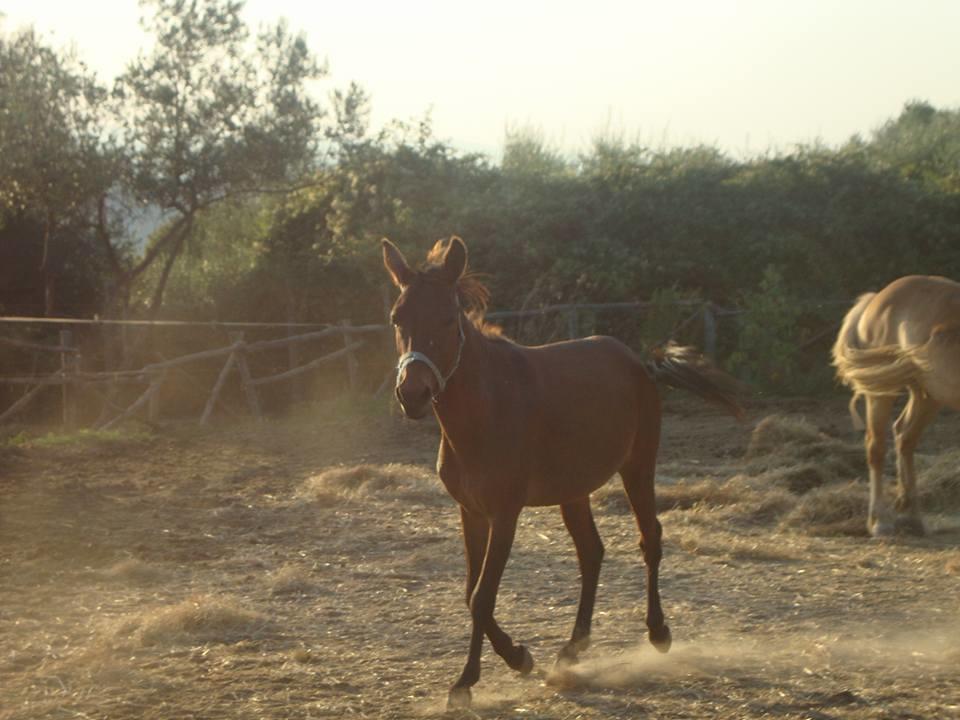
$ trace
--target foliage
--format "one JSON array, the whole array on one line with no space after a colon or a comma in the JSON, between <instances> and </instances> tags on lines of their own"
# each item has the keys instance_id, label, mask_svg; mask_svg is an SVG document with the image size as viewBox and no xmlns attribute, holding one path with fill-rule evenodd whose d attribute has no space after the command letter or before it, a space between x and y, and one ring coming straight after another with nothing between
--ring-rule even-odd
<instances>
[{"instance_id":1,"label":"foliage","mask_svg":"<svg viewBox=\"0 0 960 720\"><path fill-rule=\"evenodd\" d=\"M698 340L703 328L684 299L744 309L736 324L724 319L720 335L720 360L764 389L803 391L829 386L826 359L829 331L854 296L908 273L960 274L960 111L914 102L871 135L832 149L815 145L748 159L733 159L714 147L657 148L604 136L578 157L567 157L531 130L510 130L500 162L457 151L434 137L429 117L369 132L370 99L356 84L332 93L323 110L307 89L326 74L301 37L282 23L254 34L244 25L237 0L147 0L146 28L156 37L156 48L132 62L107 96L77 60L46 47L29 31L0 38L0 309L49 313L53 296L66 313L159 312L185 318L378 323L391 296L381 269L378 240L389 236L416 260L439 238L458 233L469 243L471 267L488 273L496 308L531 308L566 303L653 300L656 311L645 316L581 313L579 330L614 333L638 345L662 341L680 328L681 340ZM131 234L126 205L161 213L166 222L137 253L126 241ZM565 318L550 315L551 320L518 327L525 340L565 335Z\"/></svg>"},{"instance_id":2,"label":"foliage","mask_svg":"<svg viewBox=\"0 0 960 720\"><path fill-rule=\"evenodd\" d=\"M169 275L194 227L197 213L225 200L286 189L315 166L321 109L307 91L307 84L326 73L310 53L303 36L292 33L284 22L261 31L252 50L249 46L250 32L239 15L243 4L234 0L202 0L187 3L176 0L150 0L155 12L144 24L156 37L156 45L149 57L139 56L118 80L114 88L115 114L127 153L125 184L138 201L174 213L176 218L154 242L144 258L129 274L138 275L162 254L164 258L149 307L154 314L159 309Z\"/></svg>"},{"instance_id":3,"label":"foliage","mask_svg":"<svg viewBox=\"0 0 960 720\"><path fill-rule=\"evenodd\" d=\"M28 314L51 314L62 306L95 305L102 271L102 253L94 229L99 201L114 179L116 157L111 142L103 136L103 105L105 93L85 67L71 56L59 54L42 42L31 29L0 38L0 239L0 307Z\"/></svg>"}]
</instances>

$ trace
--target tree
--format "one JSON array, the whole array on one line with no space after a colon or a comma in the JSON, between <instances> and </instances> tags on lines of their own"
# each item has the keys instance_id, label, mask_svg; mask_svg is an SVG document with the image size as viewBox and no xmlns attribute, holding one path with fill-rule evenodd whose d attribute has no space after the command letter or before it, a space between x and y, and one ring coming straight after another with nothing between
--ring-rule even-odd
<instances>
[{"instance_id":1,"label":"tree","mask_svg":"<svg viewBox=\"0 0 960 720\"><path fill-rule=\"evenodd\" d=\"M98 203L113 181L116 170L116 151L102 132L105 92L83 65L70 56L62 56L41 42L31 29L0 39L0 224L7 226L6 249L22 260L10 268L26 287L41 285L43 311L49 316L56 307L58 280L74 284L98 284L90 275L91 255L98 256L92 234L100 219ZM19 298L25 307L37 304L28 298ZM33 267L24 267L23 260L29 258ZM39 274L40 283L33 282Z\"/></svg>"},{"instance_id":2,"label":"tree","mask_svg":"<svg viewBox=\"0 0 960 720\"><path fill-rule=\"evenodd\" d=\"M306 84L326 73L312 56L302 35L292 34L283 22L262 31L252 45L249 31L241 17L243 3L235 0L147 0L144 4L156 11L143 25L156 36L156 45L150 55L138 57L115 83L115 115L127 152L126 181L136 202L160 208L171 219L137 264L127 267L113 266L129 300L130 283L161 257L164 261L148 308L152 316L160 309L170 272L194 226L197 214L222 202L246 195L285 191L315 165L321 109L308 95Z\"/></svg>"}]
</instances>

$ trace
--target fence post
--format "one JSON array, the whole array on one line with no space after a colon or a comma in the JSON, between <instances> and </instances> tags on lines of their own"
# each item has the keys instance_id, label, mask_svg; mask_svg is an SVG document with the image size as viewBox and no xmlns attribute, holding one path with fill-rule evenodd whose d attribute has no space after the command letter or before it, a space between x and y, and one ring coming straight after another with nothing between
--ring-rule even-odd
<instances>
[{"instance_id":1,"label":"fence post","mask_svg":"<svg viewBox=\"0 0 960 720\"><path fill-rule=\"evenodd\" d=\"M164 373L161 373L156 382L157 382L158 386L150 395L148 403L148 418L150 422L155 422L159 419L160 411L160 390L161 390L164 377Z\"/></svg>"},{"instance_id":2,"label":"fence post","mask_svg":"<svg viewBox=\"0 0 960 720\"><path fill-rule=\"evenodd\" d=\"M256 389L252 382L252 378L247 360L247 356L243 332L229 332L230 343L238 346L235 352L236 361L240 374L243 390L246 396L247 402L250 410L256 419L262 420L262 414Z\"/></svg>"},{"instance_id":3,"label":"fence post","mask_svg":"<svg viewBox=\"0 0 960 720\"><path fill-rule=\"evenodd\" d=\"M290 392L290 400L291 404L298 402L303 400L304 392L304 386L303 379L299 374L291 380L289 388ZM288 361L291 371L300 366L301 362L300 357L300 344L297 342L291 342L287 344L288 352ZM288 338L297 335L297 329L293 324L295 320L291 313L289 317L287 328Z\"/></svg>"},{"instance_id":4,"label":"fence post","mask_svg":"<svg viewBox=\"0 0 960 720\"><path fill-rule=\"evenodd\" d=\"M708 302L703 305L704 339L704 352L709 359L714 362L716 361L717 347L717 328L716 315L712 303Z\"/></svg>"},{"instance_id":5,"label":"fence post","mask_svg":"<svg viewBox=\"0 0 960 720\"><path fill-rule=\"evenodd\" d=\"M352 349L348 349L346 356L346 361L349 380L350 391L355 392L357 388L358 378L358 362ZM348 329L353 325L350 319L344 319L341 324L344 329L343 336L345 347L350 348L352 342L350 333Z\"/></svg>"},{"instance_id":6,"label":"fence post","mask_svg":"<svg viewBox=\"0 0 960 720\"><path fill-rule=\"evenodd\" d=\"M59 343L64 350L61 354L61 371L63 378L63 383L61 387L62 399L62 421L65 426L72 427L75 423L76 416L74 399L75 389L71 388L72 378L76 371L76 358L72 352L73 346L72 330L61 330L59 334Z\"/></svg>"},{"instance_id":7,"label":"fence post","mask_svg":"<svg viewBox=\"0 0 960 720\"><path fill-rule=\"evenodd\" d=\"M568 334L569 339L575 339L579 336L578 321L578 312L576 307L572 307L568 312L567 316Z\"/></svg>"}]
</instances>

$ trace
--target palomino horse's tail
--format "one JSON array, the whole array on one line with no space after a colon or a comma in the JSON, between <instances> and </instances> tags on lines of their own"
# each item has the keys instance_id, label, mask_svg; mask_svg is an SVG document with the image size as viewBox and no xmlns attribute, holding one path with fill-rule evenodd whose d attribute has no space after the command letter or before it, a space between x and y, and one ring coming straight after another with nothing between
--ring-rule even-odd
<instances>
[{"instance_id":1,"label":"palomino horse's tail","mask_svg":"<svg viewBox=\"0 0 960 720\"><path fill-rule=\"evenodd\" d=\"M743 419L744 411L736 398L742 388L739 382L711 364L707 358L691 347L680 346L670 343L653 351L651 361L646 364L647 370L654 380L672 387L690 391L710 403L720 407L739 419Z\"/></svg>"},{"instance_id":2,"label":"palomino horse's tail","mask_svg":"<svg viewBox=\"0 0 960 720\"><path fill-rule=\"evenodd\" d=\"M857 328L862 313L876 293L868 293L860 297L845 317L842 326L832 350L832 356L837 378L852 389L854 394L849 407L855 427L862 429L864 424L856 408L857 402L862 395L897 396L924 371L928 368L927 345L908 347L893 344L869 348L861 348Z\"/></svg>"}]
</instances>

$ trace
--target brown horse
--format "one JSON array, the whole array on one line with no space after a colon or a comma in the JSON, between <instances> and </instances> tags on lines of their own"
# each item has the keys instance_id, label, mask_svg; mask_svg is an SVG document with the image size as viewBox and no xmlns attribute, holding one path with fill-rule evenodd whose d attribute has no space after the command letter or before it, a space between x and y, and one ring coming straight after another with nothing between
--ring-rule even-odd
<instances>
[{"instance_id":1,"label":"brown horse","mask_svg":"<svg viewBox=\"0 0 960 720\"><path fill-rule=\"evenodd\" d=\"M868 530L876 536L902 532L924 534L924 528L916 500L916 480L913 455L923 430L931 423L943 405L960 410L960 284L942 277L906 276L891 283L878 293L869 293L860 297L845 318L832 352L838 378L854 390L850 407L856 424L860 424L855 405L859 397L866 397L866 426L865 441L870 483ZM893 513L884 495L883 480L888 425L891 418L895 399L905 392L910 393L906 406L894 424L898 482L898 492Z\"/></svg>"},{"instance_id":2,"label":"brown horse","mask_svg":"<svg viewBox=\"0 0 960 720\"><path fill-rule=\"evenodd\" d=\"M534 665L528 648L514 643L493 617L496 596L523 506L558 505L577 552L582 580L579 607L571 638L560 652L560 661L573 662L589 643L593 606L604 548L594 523L588 496L616 472L620 474L639 527L647 575L647 624L651 643L665 653L672 642L659 601L658 570L661 557L661 529L654 502L654 473L662 418L655 378L690 390L738 415L743 412L731 394L732 382L689 349L672 347L660 352L651 364L645 364L627 347L611 337L595 337L528 348L502 337L481 320L489 295L477 278L466 272L467 250L460 238L438 242L420 271L411 270L397 246L383 240L384 264L401 292L391 312L400 359L395 393L406 416L421 419L432 407L442 429L437 470L448 492L459 503L467 564L466 600L473 620L467 663L447 698L450 706L469 705L472 687L479 679L483 635L512 669L527 675Z\"/></svg>"}]
</instances>

